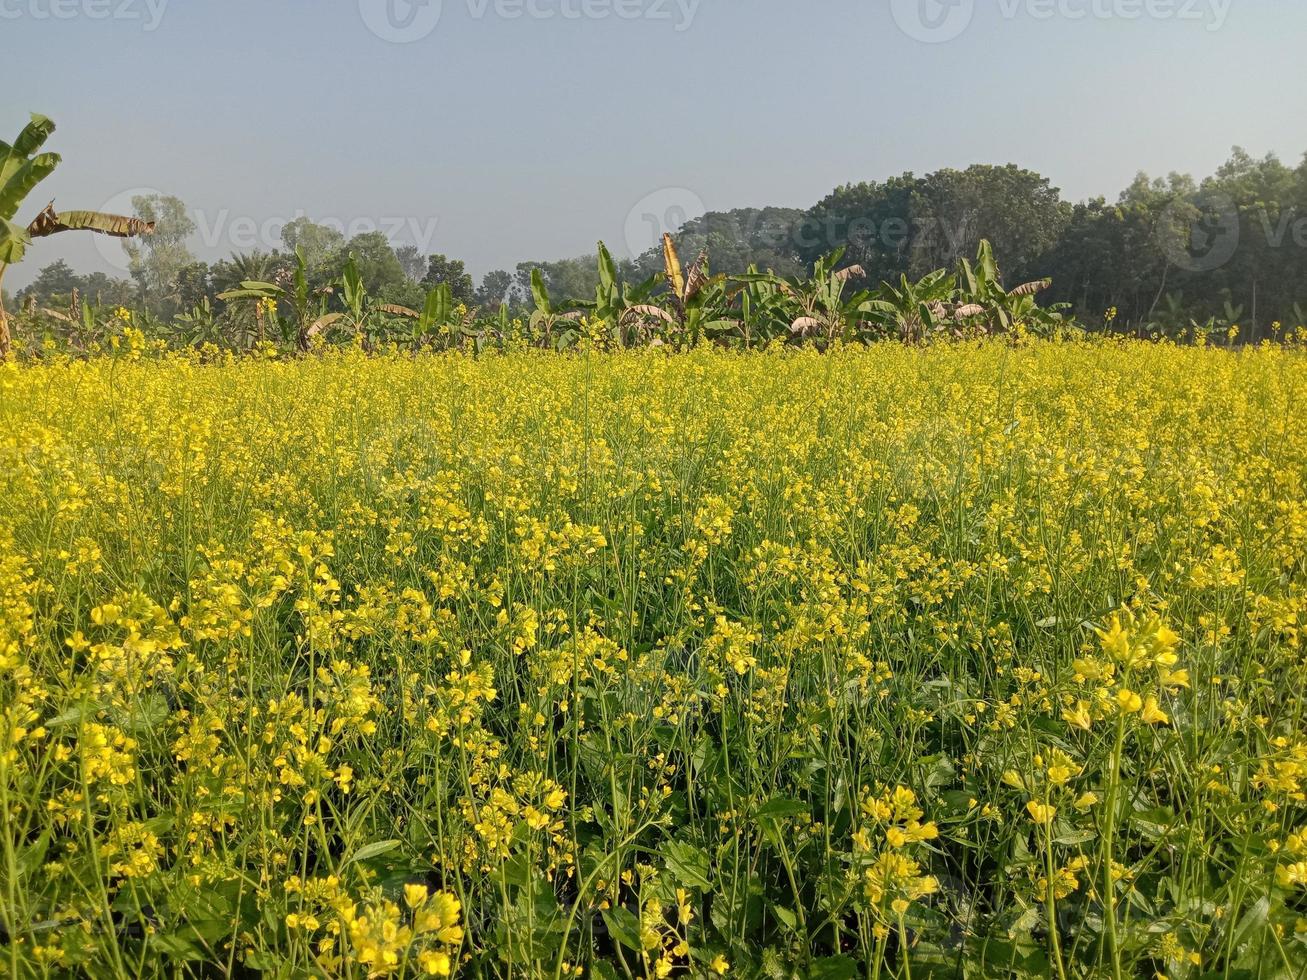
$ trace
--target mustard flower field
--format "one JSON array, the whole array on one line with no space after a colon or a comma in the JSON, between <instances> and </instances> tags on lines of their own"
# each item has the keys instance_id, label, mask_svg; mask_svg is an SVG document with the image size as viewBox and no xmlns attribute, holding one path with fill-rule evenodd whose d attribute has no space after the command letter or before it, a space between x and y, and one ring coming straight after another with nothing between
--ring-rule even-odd
<instances>
[{"instance_id":1,"label":"mustard flower field","mask_svg":"<svg viewBox=\"0 0 1307 980\"><path fill-rule=\"evenodd\" d=\"M1307 976L1307 355L1284 346L1234 351L1115 341L766 352L378 355L231 358L217 363L130 346L97 358L0 365L0 971L12 977L895 977L1293 978Z\"/></svg>"}]
</instances>

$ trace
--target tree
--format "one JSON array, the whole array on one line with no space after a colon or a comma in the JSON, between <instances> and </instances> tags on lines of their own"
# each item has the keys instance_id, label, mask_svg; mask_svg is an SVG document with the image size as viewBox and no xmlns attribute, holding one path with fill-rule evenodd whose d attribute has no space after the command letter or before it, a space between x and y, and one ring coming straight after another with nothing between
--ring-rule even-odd
<instances>
[{"instance_id":1,"label":"tree","mask_svg":"<svg viewBox=\"0 0 1307 980\"><path fill-rule=\"evenodd\" d=\"M125 306L133 303L136 287L128 280L112 278L101 272L94 272L84 276L77 274L64 260L59 260L44 267L33 281L16 295L20 303L32 297L41 306L65 306L76 292L86 301L103 306Z\"/></svg>"},{"instance_id":2,"label":"tree","mask_svg":"<svg viewBox=\"0 0 1307 980\"><path fill-rule=\"evenodd\" d=\"M704 250L708 251L712 270L717 273L742 274L752 265L785 276L799 275L804 271L799 257L802 228L806 213L798 209L769 207L737 209L727 212L710 212L686 222L675 235L678 250L690 258ZM638 279L663 272L663 249L660 245L637 257L629 278Z\"/></svg>"},{"instance_id":3,"label":"tree","mask_svg":"<svg viewBox=\"0 0 1307 980\"><path fill-rule=\"evenodd\" d=\"M336 253L331 262L332 278L339 278L349 257L353 257L363 283L369 294L378 297L388 297L398 288L409 284L404 269L384 233L376 231L359 234L353 237Z\"/></svg>"},{"instance_id":4,"label":"tree","mask_svg":"<svg viewBox=\"0 0 1307 980\"><path fill-rule=\"evenodd\" d=\"M216 291L212 289L209 265L203 262L196 262L184 267L179 273L176 285L178 304L182 310L190 310L207 300L212 302Z\"/></svg>"},{"instance_id":5,"label":"tree","mask_svg":"<svg viewBox=\"0 0 1307 980\"><path fill-rule=\"evenodd\" d=\"M909 271L909 258L913 241L913 193L919 181L911 172L887 181L848 184L836 189L809 211L796 232L799 259L806 268L836 248L846 248L845 261L864 270L864 279L871 283L896 280Z\"/></svg>"},{"instance_id":6,"label":"tree","mask_svg":"<svg viewBox=\"0 0 1307 980\"><path fill-rule=\"evenodd\" d=\"M1307 272L1307 243L1296 231L1307 213L1298 203L1297 174L1272 154L1257 160L1237 146L1228 161L1200 185L1195 201L1203 218L1217 220L1216 234L1238 235L1230 256L1211 270L1205 281L1210 299L1246 309L1248 338L1257 340L1268 323L1289 318ZM1217 249L1230 244L1212 241L1208 244Z\"/></svg>"},{"instance_id":7,"label":"tree","mask_svg":"<svg viewBox=\"0 0 1307 980\"><path fill-rule=\"evenodd\" d=\"M300 217L286 224L282 231L282 241L286 251L293 255L297 248L301 250L308 268L310 277L314 277L335 260L345 244L345 235L339 230L329 226L315 223L306 217Z\"/></svg>"},{"instance_id":8,"label":"tree","mask_svg":"<svg viewBox=\"0 0 1307 980\"><path fill-rule=\"evenodd\" d=\"M176 307L176 285L182 269L196 261L185 243L197 228L183 203L177 196L153 194L134 197L132 204L137 217L155 228L154 234L138 243L128 242L124 246L129 258L129 269L140 289L145 303L160 312L173 312Z\"/></svg>"},{"instance_id":9,"label":"tree","mask_svg":"<svg viewBox=\"0 0 1307 980\"><path fill-rule=\"evenodd\" d=\"M427 272L428 264L420 249L416 245L407 244L395 247L395 253L402 267L407 278L414 283L420 283Z\"/></svg>"},{"instance_id":10,"label":"tree","mask_svg":"<svg viewBox=\"0 0 1307 980\"><path fill-rule=\"evenodd\" d=\"M1020 280L1033 275L1040 257L1056 244L1070 217L1071 206L1062 201L1059 190L1040 174L1009 164L1005 166L974 165L963 171L945 169L924 177L913 190L912 207L914 232L911 273L923 275L936 268L953 268L959 260L975 253L981 240L989 240L1004 263Z\"/></svg>"},{"instance_id":11,"label":"tree","mask_svg":"<svg viewBox=\"0 0 1307 980\"><path fill-rule=\"evenodd\" d=\"M457 303L463 303L470 306L477 302L472 277L466 273L464 261L448 259L444 254L433 254L428 257L426 271L421 280L421 285L428 290L444 284L449 286L453 300Z\"/></svg>"},{"instance_id":12,"label":"tree","mask_svg":"<svg viewBox=\"0 0 1307 980\"><path fill-rule=\"evenodd\" d=\"M83 295L88 301L100 306L127 306L132 302L135 290L134 284L128 280L119 278L112 278L101 272L92 272L84 277L84 284L81 290Z\"/></svg>"},{"instance_id":13,"label":"tree","mask_svg":"<svg viewBox=\"0 0 1307 980\"><path fill-rule=\"evenodd\" d=\"M935 269L954 267L959 260L975 253L981 240L989 240L1015 278L1035 278L1039 259L1056 244L1073 211L1045 177L1010 164L1005 166L976 165L962 171L945 169L918 178L910 172L883 182L854 183L837 189L808 213L797 234L801 262L810 263L836 248L846 248L846 260L862 267L869 282L892 281L905 274L917 279Z\"/></svg>"},{"instance_id":14,"label":"tree","mask_svg":"<svg viewBox=\"0 0 1307 980\"><path fill-rule=\"evenodd\" d=\"M592 255L549 262L522 262L516 267L514 283L522 296L531 295L531 276L533 270L538 270L545 283L547 290L560 304L580 300L592 300L599 282L599 277L595 261Z\"/></svg>"},{"instance_id":15,"label":"tree","mask_svg":"<svg viewBox=\"0 0 1307 980\"><path fill-rule=\"evenodd\" d=\"M74 291L81 291L85 281L62 258L43 267L34 280L17 294L17 300L21 302L32 297L41 305L49 305L53 302L66 302Z\"/></svg>"},{"instance_id":16,"label":"tree","mask_svg":"<svg viewBox=\"0 0 1307 980\"><path fill-rule=\"evenodd\" d=\"M156 228L150 222L92 211L56 212L52 202L25 228L13 222L18 210L32 190L54 171L60 161L58 154L38 152L55 130L55 124L46 117L34 114L12 145L0 141L0 359L7 358L11 347L11 338L4 303L3 279L7 267L21 261L33 240L69 231L83 230L119 237L151 234Z\"/></svg>"},{"instance_id":17,"label":"tree","mask_svg":"<svg viewBox=\"0 0 1307 980\"><path fill-rule=\"evenodd\" d=\"M1245 338L1258 339L1271 321L1292 319L1307 276L1307 249L1298 230L1305 212L1300 197L1304 171L1291 170L1272 155L1258 160L1237 147L1213 176L1199 183L1190 175L1174 173L1156 180L1139 173L1114 206L1099 200L1076 206L1057 244L1043 257L1039 274L1054 278L1053 298L1072 302L1081 316L1094 321L1107 309L1117 309L1119 326L1164 333L1187 329L1190 319L1204 320L1216 313L1241 321Z\"/></svg>"},{"instance_id":18,"label":"tree","mask_svg":"<svg viewBox=\"0 0 1307 980\"><path fill-rule=\"evenodd\" d=\"M483 308L495 308L506 302L511 305L519 299L513 280L512 274L505 270L493 270L485 275L475 295L476 305Z\"/></svg>"}]
</instances>

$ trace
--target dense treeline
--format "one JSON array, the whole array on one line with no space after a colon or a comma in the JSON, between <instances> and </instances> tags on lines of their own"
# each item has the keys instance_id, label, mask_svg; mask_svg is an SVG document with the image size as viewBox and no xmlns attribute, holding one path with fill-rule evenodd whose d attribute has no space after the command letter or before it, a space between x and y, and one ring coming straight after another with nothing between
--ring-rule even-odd
<instances>
[{"instance_id":1,"label":"dense treeline","mask_svg":"<svg viewBox=\"0 0 1307 980\"><path fill-rule=\"evenodd\" d=\"M1102 198L1072 205L1047 178L1014 165L973 167L841 186L808 210L772 207L709 213L686 222L675 236L682 254L707 252L712 273L742 274L753 268L789 277L807 273L822 256L843 248L845 264L859 267L851 286L864 289L951 268L989 239L1009 281L1053 280L1045 301L1066 303L1081 322L1149 335L1177 336L1205 323L1210 333L1238 323L1243 339L1258 339L1307 321L1307 161L1294 170L1273 156L1257 159L1237 148L1228 162L1202 182L1178 173L1156 180L1142 174L1112 204ZM156 223L156 234L129 247L132 280L115 280L98 273L81 277L63 261L48 265L16 298L19 305L59 308L76 296L104 305L136 306L167 322L223 312L222 297L250 281L289 282L299 250L311 290L329 291L352 260L369 295L381 302L419 309L432 288L447 285L453 302L490 314L506 304L511 315L530 315L534 272L557 301L591 299L600 283L594 256L520 263L512 270L492 270L477 286L461 261L392 242L376 231L352 237L303 217L285 226L280 250L241 253L211 264L196 261L185 246L195 227L176 198L140 198L135 203L137 217ZM663 272L663 253L657 248L617 265L620 278L633 282Z\"/></svg>"}]
</instances>

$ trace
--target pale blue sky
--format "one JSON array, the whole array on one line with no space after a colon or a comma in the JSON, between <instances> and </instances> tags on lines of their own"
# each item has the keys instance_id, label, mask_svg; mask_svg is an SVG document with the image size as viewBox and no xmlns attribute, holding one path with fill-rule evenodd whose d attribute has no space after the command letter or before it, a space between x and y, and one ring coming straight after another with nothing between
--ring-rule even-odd
<instances>
[{"instance_id":1,"label":"pale blue sky","mask_svg":"<svg viewBox=\"0 0 1307 980\"><path fill-rule=\"evenodd\" d=\"M1210 173L1236 144L1296 163L1307 146L1306 4L1293 0L974 0L882 0L444 0L438 23L418 41L392 44L367 27L364 11L381 32L426 31L433 7L409 9L405 0L0 0L0 54L7 82L0 125L9 139L33 109L53 116L61 127L51 144L66 161L40 192L65 207L102 207L135 187L181 195L202 223L194 250L208 260L263 240L296 214L383 226L396 237L465 259L476 274L522 260L582 254L601 236L622 254L652 235L649 214L770 204L808 207L838 184L979 162L1015 162L1047 174L1071 198L1117 194L1138 171ZM18 288L44 263L65 256L80 269L113 271L104 249L68 236L36 248L7 284Z\"/></svg>"}]
</instances>

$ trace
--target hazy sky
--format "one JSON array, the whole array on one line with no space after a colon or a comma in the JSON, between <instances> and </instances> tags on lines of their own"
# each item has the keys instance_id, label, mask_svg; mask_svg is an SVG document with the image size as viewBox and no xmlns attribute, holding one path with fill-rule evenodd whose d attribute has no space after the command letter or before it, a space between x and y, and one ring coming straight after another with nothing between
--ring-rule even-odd
<instances>
[{"instance_id":1,"label":"hazy sky","mask_svg":"<svg viewBox=\"0 0 1307 980\"><path fill-rule=\"evenodd\" d=\"M0 0L0 62L7 68L0 128L10 140L33 110L51 115L60 127L51 144L65 161L19 218L28 218L53 195L62 208L130 208L129 192L146 187L181 196L202 228L192 246L203 259L276 242L281 223L302 213L464 258L476 275L520 261L583 254L601 237L620 254L651 244L658 227L695 211L768 204L808 207L841 183L980 162L1015 162L1046 174L1070 199L1118 194L1137 171L1210 173L1236 144L1296 163L1307 148L1307 4L1296 0L528 0L154 0ZM126 266L116 241L71 235L38 244L5 284L17 289L48 262L64 256L82 271Z\"/></svg>"}]
</instances>

